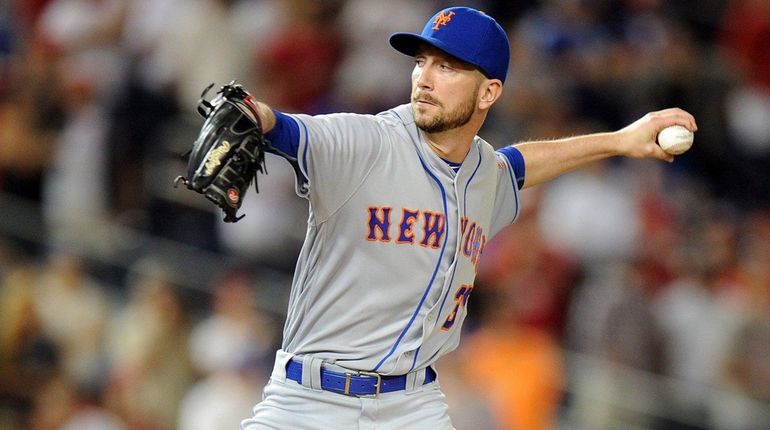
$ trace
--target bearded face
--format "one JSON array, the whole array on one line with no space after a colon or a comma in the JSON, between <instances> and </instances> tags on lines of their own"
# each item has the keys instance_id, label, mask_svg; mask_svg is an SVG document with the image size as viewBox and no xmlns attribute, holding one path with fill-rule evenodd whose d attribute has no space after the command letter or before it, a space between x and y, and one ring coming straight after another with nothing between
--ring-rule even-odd
<instances>
[{"instance_id":1,"label":"bearded face","mask_svg":"<svg viewBox=\"0 0 770 430\"><path fill-rule=\"evenodd\" d=\"M422 44L415 54L415 64L411 75L412 93L411 102L415 122L418 128L428 133L439 133L463 127L473 119L479 104L480 87L485 81L482 74L477 68L427 44Z\"/></svg>"}]
</instances>

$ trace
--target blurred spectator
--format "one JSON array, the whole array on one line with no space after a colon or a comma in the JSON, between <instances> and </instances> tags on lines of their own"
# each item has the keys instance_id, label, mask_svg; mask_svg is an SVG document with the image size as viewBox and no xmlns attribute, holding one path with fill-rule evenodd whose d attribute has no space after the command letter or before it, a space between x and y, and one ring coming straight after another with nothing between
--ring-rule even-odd
<instances>
[{"instance_id":1,"label":"blurred spectator","mask_svg":"<svg viewBox=\"0 0 770 430\"><path fill-rule=\"evenodd\" d=\"M767 428L770 423L770 319L766 316L762 318L754 318L746 322L740 329L732 344L726 362L725 371L726 387L740 396L729 396L725 395L714 398L710 405L714 415L715 426L721 429L734 430L757 430Z\"/></svg>"},{"instance_id":2,"label":"blurred spectator","mask_svg":"<svg viewBox=\"0 0 770 430\"><path fill-rule=\"evenodd\" d=\"M39 201L41 197L41 187L42 179L49 164L53 140L52 132L40 128L37 119L36 106L29 91L21 90L0 99L0 189L7 193L35 201Z\"/></svg>"},{"instance_id":3,"label":"blurred spectator","mask_svg":"<svg viewBox=\"0 0 770 430\"><path fill-rule=\"evenodd\" d=\"M35 307L34 298L34 288L37 274L33 265L21 264L15 267L0 269L2 280L0 284L0 428L21 428L24 422L40 387L44 385L59 368L59 354L58 347L51 338L42 332L40 318Z\"/></svg>"},{"instance_id":4,"label":"blurred spectator","mask_svg":"<svg viewBox=\"0 0 770 430\"><path fill-rule=\"evenodd\" d=\"M110 182L109 195L115 214L121 222L139 227L150 198L146 185L147 153L149 148L166 144L156 136L167 121L172 119L177 110L177 101L173 94L171 86L159 70L159 47L169 25L168 18L181 10L185 2L178 0L135 0L127 3L120 27L118 44L127 61L125 83L118 90L115 101L109 112L112 121L108 138L110 142L109 162Z\"/></svg>"},{"instance_id":5,"label":"blurred spectator","mask_svg":"<svg viewBox=\"0 0 770 430\"><path fill-rule=\"evenodd\" d=\"M126 67L126 63L118 44L126 6L126 0L51 0L42 11L36 26L37 37L56 54L62 55L65 60L71 56L75 58L85 55L93 62L98 61L89 71L88 76L79 75L78 78L86 80L93 87L91 96L104 107L111 102L124 83ZM84 72L80 70L67 70L64 74L65 79L71 73Z\"/></svg>"},{"instance_id":6,"label":"blurred spectator","mask_svg":"<svg viewBox=\"0 0 770 430\"><path fill-rule=\"evenodd\" d=\"M550 0L524 15L513 28L514 51L520 50L514 58L526 58L530 67L534 68L536 76L555 83L562 88L575 110L588 119L609 120L610 127L618 123L616 115L621 113L608 93L611 88L602 86L622 62L610 60L617 42L617 36L611 30L607 17L610 9L608 1L578 1Z\"/></svg>"},{"instance_id":7,"label":"blurred spectator","mask_svg":"<svg viewBox=\"0 0 770 430\"><path fill-rule=\"evenodd\" d=\"M166 19L162 22L166 27L160 39L156 58L158 65L157 72L163 81L173 87L178 106L193 108L197 103L203 89L211 83L216 83L217 87L225 84L234 79L243 82L249 82L252 72L249 54L252 41L240 32L235 22L237 10L234 8L235 0L194 0L183 2L184 6L175 8L175 19Z\"/></svg>"},{"instance_id":8,"label":"blurred spectator","mask_svg":"<svg viewBox=\"0 0 770 430\"><path fill-rule=\"evenodd\" d=\"M736 221L729 211L705 209L700 217L689 221L688 231L679 250L679 277L658 294L654 306L655 319L663 330L667 359L663 373L679 380L680 384L672 394L672 407L696 416L707 416L709 392L704 389L720 385L721 365L726 359L731 341L745 317L741 310L740 303L734 299L736 284Z\"/></svg>"},{"instance_id":9,"label":"blurred spectator","mask_svg":"<svg viewBox=\"0 0 770 430\"><path fill-rule=\"evenodd\" d=\"M766 207L767 200L770 195L770 174L766 168L770 159L770 48L770 3L762 0L731 0L728 4L720 29L719 46L723 47L736 78L736 82L729 91L723 103L729 140L732 144L731 156L740 162L734 172L741 180L743 189L736 187L740 197L750 207Z\"/></svg>"},{"instance_id":10,"label":"blurred spectator","mask_svg":"<svg viewBox=\"0 0 770 430\"><path fill-rule=\"evenodd\" d=\"M607 163L601 163L560 178L547 185L544 191L542 206L539 216L539 224L546 241L554 248L564 250L575 255L581 261L591 264L627 258L633 254L635 245L639 237L640 222L636 197L627 169Z\"/></svg>"},{"instance_id":11,"label":"blurred spectator","mask_svg":"<svg viewBox=\"0 0 770 430\"><path fill-rule=\"evenodd\" d=\"M286 20L281 27L276 29L272 35L256 53L254 60L263 85L259 87L259 98L277 109L289 112L314 113L324 113L336 109L329 104L329 100L333 77L343 56L345 45L336 22L341 2L337 0L328 0L312 2L289 0L284 3Z\"/></svg>"},{"instance_id":12,"label":"blurred spectator","mask_svg":"<svg viewBox=\"0 0 770 430\"><path fill-rule=\"evenodd\" d=\"M242 369L223 369L213 373L192 385L186 393L179 407L178 430L237 429L243 417L249 416L255 400L260 398L262 389L269 375L261 369L255 368L246 368Z\"/></svg>"},{"instance_id":13,"label":"blurred spectator","mask_svg":"<svg viewBox=\"0 0 770 430\"><path fill-rule=\"evenodd\" d=\"M523 303L516 288L505 290L485 290L484 286L478 285L478 291L474 291L474 299L481 302L481 327L465 336L463 347L458 352L462 357L462 370L466 383L489 403L498 429L549 429L555 427L556 413L565 384L565 377L561 354L556 338L549 333L522 323L522 319L526 320L527 303Z\"/></svg>"},{"instance_id":14,"label":"blurred spectator","mask_svg":"<svg viewBox=\"0 0 770 430\"><path fill-rule=\"evenodd\" d=\"M721 369L719 381L724 390L716 393L710 400L709 405L715 427L728 430L749 429L764 429L770 425L770 380L770 356L770 323L768 319L770 308L770 239L770 217L764 210L747 214L739 245L739 260L738 287L733 292L732 297L744 312L746 319L740 326L731 341L724 365Z\"/></svg>"},{"instance_id":15,"label":"blurred spectator","mask_svg":"<svg viewBox=\"0 0 770 430\"><path fill-rule=\"evenodd\" d=\"M89 273L85 263L77 256L62 250L52 252L37 281L35 288L35 310L40 320L43 334L55 341L60 350L64 375L80 387L100 387L104 379L103 343L105 326L110 308L110 301L103 288Z\"/></svg>"},{"instance_id":16,"label":"blurred spectator","mask_svg":"<svg viewBox=\"0 0 770 430\"><path fill-rule=\"evenodd\" d=\"M94 52L84 52L65 57L60 64L60 74L64 96L66 118L63 130L57 137L51 156L51 165L44 178L43 205L45 220L51 235L51 244L58 246L97 248L104 245L102 240L103 232L110 213L107 136L110 124L100 93L106 89L98 87L108 84L99 79L105 72L103 58Z\"/></svg>"},{"instance_id":17,"label":"blurred spectator","mask_svg":"<svg viewBox=\"0 0 770 430\"><path fill-rule=\"evenodd\" d=\"M748 83L766 91L770 90L770 52L766 49L770 36L770 4L762 0L731 0L727 2L727 7L721 23L719 43L728 49L728 54L741 75Z\"/></svg>"},{"instance_id":18,"label":"blurred spectator","mask_svg":"<svg viewBox=\"0 0 770 430\"><path fill-rule=\"evenodd\" d=\"M169 30L169 26L174 24L167 19L173 14L184 9L185 3L192 4L181 0L133 0L126 5L125 14L120 27L120 46L131 61L131 66L127 72L131 75L131 82L147 92L159 92L169 83L164 81L165 76L159 71L160 51L159 46Z\"/></svg>"},{"instance_id":19,"label":"blurred spectator","mask_svg":"<svg viewBox=\"0 0 770 430\"><path fill-rule=\"evenodd\" d=\"M574 294L569 312L569 324L565 344L573 350L594 355L622 365L650 372L660 372L663 364L661 331L652 317L652 295L644 287L642 274L635 266L619 263L614 265L607 265L587 276Z\"/></svg>"},{"instance_id":20,"label":"blurred spectator","mask_svg":"<svg viewBox=\"0 0 770 430\"><path fill-rule=\"evenodd\" d=\"M133 264L128 283L131 295L126 304L111 322L109 340L110 373L108 379L107 404L124 418L129 427L150 430L175 429L179 403L192 379L192 373L187 350L188 334L187 317L171 281L169 269L149 258Z\"/></svg>"},{"instance_id":21,"label":"blurred spectator","mask_svg":"<svg viewBox=\"0 0 770 430\"><path fill-rule=\"evenodd\" d=\"M42 10L38 21L40 36L48 40L65 51L107 47L112 44L119 33L122 16L124 9L124 0L51 0Z\"/></svg>"},{"instance_id":22,"label":"blurred spectator","mask_svg":"<svg viewBox=\"0 0 770 430\"><path fill-rule=\"evenodd\" d=\"M220 428L236 428L243 417L248 416L255 399L260 397L261 389L267 381L271 370L270 363L277 340L274 335L279 331L257 306L255 278L251 271L235 268L224 271L215 281L212 313L195 325L190 335L190 353L192 364L202 378L190 387L180 406L179 415L179 429L188 430Z\"/></svg>"},{"instance_id":23,"label":"blurred spectator","mask_svg":"<svg viewBox=\"0 0 770 430\"><path fill-rule=\"evenodd\" d=\"M0 35L0 45L7 43L8 52L2 53L4 48L0 48L0 190L39 203L41 197L42 179L49 165L54 140L61 126L62 120L59 85L54 58L48 47L32 36L34 26L27 27L22 24L19 10L22 6L17 2L14 7L6 6L0 14L6 21L7 40L2 41L4 36ZM4 31L2 21L0 17L0 34Z\"/></svg>"},{"instance_id":24,"label":"blurred spectator","mask_svg":"<svg viewBox=\"0 0 770 430\"><path fill-rule=\"evenodd\" d=\"M245 367L250 367L263 358L272 358L276 341L274 337L276 330L269 318L265 317L257 306L256 279L250 271L239 269L230 269L222 273L215 281L213 287L213 308L211 313L193 327L190 338L190 354L193 365L197 371L204 375L213 373L220 370L234 370Z\"/></svg>"},{"instance_id":25,"label":"blurred spectator","mask_svg":"<svg viewBox=\"0 0 770 430\"><path fill-rule=\"evenodd\" d=\"M746 214L744 225L740 231L738 255L739 263L737 276L738 280L737 284L742 287L742 291L737 291L737 299L742 303L742 307L749 316L761 318L770 314L770 213L766 210L758 210Z\"/></svg>"},{"instance_id":26,"label":"blurred spectator","mask_svg":"<svg viewBox=\"0 0 770 430\"><path fill-rule=\"evenodd\" d=\"M655 428L656 418L646 411L659 410L665 402L663 392L653 385L640 386L627 369L657 374L662 370L665 358L662 332L654 319L652 297L652 290L644 287L645 277L642 268L623 263L604 264L587 274L586 279L577 287L570 303L564 344L569 350L607 361L605 366L597 366L591 373L584 371L574 371L575 377L570 388L573 396L570 418L586 428L595 429L610 429L628 425L643 428ZM634 405L634 408L624 408L623 405Z\"/></svg>"},{"instance_id":27,"label":"blurred spectator","mask_svg":"<svg viewBox=\"0 0 770 430\"><path fill-rule=\"evenodd\" d=\"M78 390L77 384L62 375L53 379L42 387L36 399L35 406L28 428L32 430L123 430L127 428L120 418L103 407L87 393L82 392Z\"/></svg>"},{"instance_id":28,"label":"blurred spectator","mask_svg":"<svg viewBox=\"0 0 770 430\"><path fill-rule=\"evenodd\" d=\"M681 238L681 227L687 206L693 196L685 191L694 185L680 175L666 175L666 169L658 163L639 162L632 167L637 182L640 229L639 237L644 238L636 243L634 252L633 265L640 280L640 286L646 295L653 296L673 279L676 269L675 249Z\"/></svg>"}]
</instances>

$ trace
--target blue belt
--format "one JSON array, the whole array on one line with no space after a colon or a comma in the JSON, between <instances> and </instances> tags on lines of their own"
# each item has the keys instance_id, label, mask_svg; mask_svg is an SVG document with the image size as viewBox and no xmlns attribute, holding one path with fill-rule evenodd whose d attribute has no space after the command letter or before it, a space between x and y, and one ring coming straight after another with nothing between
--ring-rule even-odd
<instances>
[{"instance_id":1,"label":"blue belt","mask_svg":"<svg viewBox=\"0 0 770 430\"><path fill-rule=\"evenodd\" d=\"M376 396L382 393L404 390L406 386L406 375L392 376L386 376L371 372L340 373L321 368L321 389L350 396ZM290 359L286 369L287 378L302 384L302 363ZM428 366L425 371L425 385L436 380L436 372Z\"/></svg>"}]
</instances>

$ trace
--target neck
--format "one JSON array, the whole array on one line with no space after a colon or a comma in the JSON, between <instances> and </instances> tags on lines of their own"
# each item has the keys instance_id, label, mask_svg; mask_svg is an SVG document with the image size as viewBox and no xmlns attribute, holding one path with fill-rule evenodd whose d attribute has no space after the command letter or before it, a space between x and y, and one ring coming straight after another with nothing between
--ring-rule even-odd
<instances>
[{"instance_id":1,"label":"neck","mask_svg":"<svg viewBox=\"0 0 770 430\"><path fill-rule=\"evenodd\" d=\"M436 133L432 133L422 132L425 139L431 149L442 158L449 161L457 163L462 163L469 152L472 142L481 126L474 125L473 121L463 126L454 129Z\"/></svg>"},{"instance_id":2,"label":"neck","mask_svg":"<svg viewBox=\"0 0 770 430\"><path fill-rule=\"evenodd\" d=\"M445 132L443 133L423 133L426 141L431 149L442 158L452 162L461 163L469 151L472 140L464 139L460 140L455 136L445 136Z\"/></svg>"}]
</instances>

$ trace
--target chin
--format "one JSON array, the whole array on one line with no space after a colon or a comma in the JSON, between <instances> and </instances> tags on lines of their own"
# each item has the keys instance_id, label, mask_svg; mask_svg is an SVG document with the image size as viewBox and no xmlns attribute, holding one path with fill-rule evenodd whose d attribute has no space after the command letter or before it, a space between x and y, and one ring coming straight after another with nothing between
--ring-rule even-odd
<instances>
[{"instance_id":1,"label":"chin","mask_svg":"<svg viewBox=\"0 0 770 430\"><path fill-rule=\"evenodd\" d=\"M434 121L433 121L429 118L424 117L420 117L416 115L414 119L415 120L415 124L419 129L424 130L428 129Z\"/></svg>"},{"instance_id":2,"label":"chin","mask_svg":"<svg viewBox=\"0 0 770 430\"><path fill-rule=\"evenodd\" d=\"M419 124L423 124L432 122L436 115L434 114L430 114L426 108L419 106L415 106L413 110L413 116L415 123Z\"/></svg>"}]
</instances>

